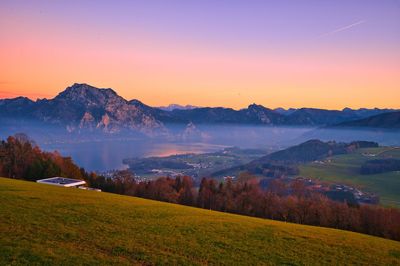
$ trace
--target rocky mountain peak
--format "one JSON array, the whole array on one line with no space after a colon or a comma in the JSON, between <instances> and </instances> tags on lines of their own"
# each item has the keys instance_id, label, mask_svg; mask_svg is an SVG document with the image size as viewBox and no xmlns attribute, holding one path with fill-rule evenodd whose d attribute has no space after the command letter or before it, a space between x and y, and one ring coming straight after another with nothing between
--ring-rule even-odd
<instances>
[{"instance_id":1,"label":"rocky mountain peak","mask_svg":"<svg viewBox=\"0 0 400 266\"><path fill-rule=\"evenodd\" d=\"M119 96L115 91L109 88L104 89L102 88L97 88L87 84L83 83L75 83L56 96L54 100L71 101L75 103L82 103L94 105L103 105L111 100L122 102L127 102L123 98Z\"/></svg>"},{"instance_id":2,"label":"rocky mountain peak","mask_svg":"<svg viewBox=\"0 0 400 266\"><path fill-rule=\"evenodd\" d=\"M248 110L257 111L272 111L271 109L267 108L262 105L259 105L254 103L248 106Z\"/></svg>"},{"instance_id":3,"label":"rocky mountain peak","mask_svg":"<svg viewBox=\"0 0 400 266\"><path fill-rule=\"evenodd\" d=\"M32 104L32 108L22 108L27 111L30 118L49 123L66 126L69 132L77 130L81 132L88 130L92 131L96 130L108 133L116 133L125 130L130 130L153 133L152 131L163 129L163 123L155 118L150 110L144 104L135 106L117 94L114 90L110 89L97 88L84 83L75 83L60 93L53 99L37 101ZM8 114L20 110L8 104L6 107L13 107L11 108L0 107L0 113Z\"/></svg>"}]
</instances>

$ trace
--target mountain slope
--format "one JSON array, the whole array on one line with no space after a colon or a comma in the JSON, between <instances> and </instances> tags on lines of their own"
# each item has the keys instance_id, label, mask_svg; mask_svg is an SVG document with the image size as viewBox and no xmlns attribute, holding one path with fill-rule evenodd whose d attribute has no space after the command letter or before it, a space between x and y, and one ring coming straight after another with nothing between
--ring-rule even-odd
<instances>
[{"instance_id":1,"label":"mountain slope","mask_svg":"<svg viewBox=\"0 0 400 266\"><path fill-rule=\"evenodd\" d=\"M185 124L189 123L190 119L182 118L174 116L170 111L168 111L157 108L152 107L147 105L136 99L129 101L129 104L143 110L148 114L153 116L153 117L159 121L162 121L162 123L172 123Z\"/></svg>"},{"instance_id":2,"label":"mountain slope","mask_svg":"<svg viewBox=\"0 0 400 266\"><path fill-rule=\"evenodd\" d=\"M213 264L221 264L230 265L237 264L258 265L262 264L319 265L345 265L394 265L400 263L400 242L339 230L298 225L235 215L111 194L56 187L52 186L0 178L0 235L0 264L66 264L116 264L120 265L143 264L192 264L196 265Z\"/></svg>"},{"instance_id":3,"label":"mountain slope","mask_svg":"<svg viewBox=\"0 0 400 266\"><path fill-rule=\"evenodd\" d=\"M286 118L285 116L261 105L254 104L250 104L247 109L243 109L238 111L244 116L248 118L246 119L251 123L257 124L272 125L280 125L285 124Z\"/></svg>"},{"instance_id":4,"label":"mountain slope","mask_svg":"<svg viewBox=\"0 0 400 266\"><path fill-rule=\"evenodd\" d=\"M351 121L340 123L334 126L336 128L346 128L361 127L366 128L364 127L375 128L398 129L400 128L400 112L388 112L390 113L385 113L369 117L362 119Z\"/></svg>"},{"instance_id":5,"label":"mountain slope","mask_svg":"<svg viewBox=\"0 0 400 266\"><path fill-rule=\"evenodd\" d=\"M181 121L185 123L192 122L198 124L215 124L219 123L224 124L244 124L267 125L281 125L285 124L286 117L284 115L262 106L261 105L251 104L246 108L239 110L235 110L231 108L213 107L215 108L208 107L185 110L176 109L167 113L171 116L175 117L176 121ZM168 122L161 117L159 118L164 122Z\"/></svg>"},{"instance_id":6,"label":"mountain slope","mask_svg":"<svg viewBox=\"0 0 400 266\"><path fill-rule=\"evenodd\" d=\"M358 119L360 117L354 112L346 112L334 110L329 110L309 108L302 108L293 112L287 116L287 123L291 125L310 125L308 126L325 125L334 124L354 119Z\"/></svg>"}]
</instances>

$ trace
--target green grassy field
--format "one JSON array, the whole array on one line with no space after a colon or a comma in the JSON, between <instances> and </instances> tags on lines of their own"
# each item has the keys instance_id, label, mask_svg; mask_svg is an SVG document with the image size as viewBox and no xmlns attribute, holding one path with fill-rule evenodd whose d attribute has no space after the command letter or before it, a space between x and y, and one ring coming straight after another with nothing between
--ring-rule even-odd
<instances>
[{"instance_id":1,"label":"green grassy field","mask_svg":"<svg viewBox=\"0 0 400 266\"><path fill-rule=\"evenodd\" d=\"M113 264L117 265L146 264L179 264L272 265L276 264L294 265L400 265L400 242L344 231L285 223L205 210L136 198L70 188L63 188L15 180L0 178L0 265L52 265Z\"/></svg>"},{"instance_id":2,"label":"green grassy field","mask_svg":"<svg viewBox=\"0 0 400 266\"><path fill-rule=\"evenodd\" d=\"M377 148L361 149L351 154L334 156L330 163L323 164L311 163L301 166L300 167L300 175L315 178L326 181L339 182L357 186L367 191L376 193L380 196L381 204L400 207L400 172L391 172L373 175L363 175L359 174L361 164L368 160L378 159L390 157L400 159L400 149L395 149L388 147L381 147ZM364 154L372 154L376 156L367 156Z\"/></svg>"}]
</instances>

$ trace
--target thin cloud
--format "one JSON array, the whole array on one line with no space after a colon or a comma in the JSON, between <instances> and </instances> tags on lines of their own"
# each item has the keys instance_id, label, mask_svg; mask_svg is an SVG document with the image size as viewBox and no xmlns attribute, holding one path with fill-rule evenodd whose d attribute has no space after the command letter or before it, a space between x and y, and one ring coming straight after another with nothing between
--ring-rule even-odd
<instances>
[{"instance_id":1,"label":"thin cloud","mask_svg":"<svg viewBox=\"0 0 400 266\"><path fill-rule=\"evenodd\" d=\"M320 37L322 37L332 35L349 29L360 25L366 23L366 21L365 20L361 20L356 22L355 22L349 25L342 27L339 28L334 30L320 35Z\"/></svg>"}]
</instances>

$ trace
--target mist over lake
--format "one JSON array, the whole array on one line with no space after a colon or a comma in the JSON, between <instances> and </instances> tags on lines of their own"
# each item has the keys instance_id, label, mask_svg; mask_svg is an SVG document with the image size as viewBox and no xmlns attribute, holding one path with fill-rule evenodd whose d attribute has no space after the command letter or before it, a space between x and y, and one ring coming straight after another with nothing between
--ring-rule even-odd
<instances>
[{"instance_id":1,"label":"mist over lake","mask_svg":"<svg viewBox=\"0 0 400 266\"><path fill-rule=\"evenodd\" d=\"M166 156L177 154L214 152L222 149L226 146L220 145L216 145L204 143L171 143L162 143L156 140L142 139L144 140L116 140L94 141L89 141L77 143L62 143L42 144L43 149L50 151L58 150L61 154L71 156L77 164L88 170L95 171L103 171L115 169L123 169L127 167L122 162L123 159L133 157Z\"/></svg>"},{"instance_id":2,"label":"mist over lake","mask_svg":"<svg viewBox=\"0 0 400 266\"><path fill-rule=\"evenodd\" d=\"M204 125L189 129L179 126L169 126L168 129L170 133L168 136L158 137L139 137L119 136L116 138L108 138L93 140L85 140L59 141L53 138L51 141L45 139L39 142L40 146L44 149L50 151L56 150L66 156L70 156L81 166L89 170L104 171L114 169L122 169L126 167L122 162L123 159L133 157L167 156L176 154L195 153L205 153L218 151L228 147L253 148L272 149L276 150L286 146L306 132L310 130L305 128L277 128L254 126L255 127L243 126L212 126Z\"/></svg>"},{"instance_id":3,"label":"mist over lake","mask_svg":"<svg viewBox=\"0 0 400 266\"><path fill-rule=\"evenodd\" d=\"M127 168L121 161L126 158L139 157L162 156L189 153L203 153L219 151L227 147L254 148L262 149L277 150L301 143L310 139L333 140L345 142L360 140L376 141L382 145L400 145L400 135L399 131L377 130L322 129L302 127L276 127L232 125L195 125L183 126L171 125L167 126L168 134L160 136L128 135L121 134L113 136L82 134L69 134L59 128L53 127L31 126L2 128L0 132L2 139L12 134L23 132L27 134L37 142L41 148L47 151L57 150L64 156L71 156L78 165L90 171L102 171Z\"/></svg>"}]
</instances>

